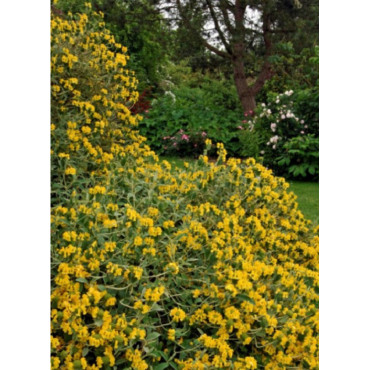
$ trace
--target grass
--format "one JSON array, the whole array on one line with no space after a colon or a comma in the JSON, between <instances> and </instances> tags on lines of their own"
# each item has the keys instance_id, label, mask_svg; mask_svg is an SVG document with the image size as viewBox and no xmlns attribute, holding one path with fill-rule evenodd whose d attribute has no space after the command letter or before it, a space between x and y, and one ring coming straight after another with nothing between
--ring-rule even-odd
<instances>
[{"instance_id":1,"label":"grass","mask_svg":"<svg viewBox=\"0 0 370 370\"><path fill-rule=\"evenodd\" d=\"M293 191L297 195L299 208L306 218L312 221L315 226L319 224L319 182L289 181L290 186L289 190ZM180 168L184 168L184 161L190 162L194 160L193 158L183 158L163 156L162 155L161 159L166 160L172 165Z\"/></svg>"},{"instance_id":2,"label":"grass","mask_svg":"<svg viewBox=\"0 0 370 370\"><path fill-rule=\"evenodd\" d=\"M299 208L305 216L307 218L311 220L315 225L319 225L319 182L289 181L290 185L290 189L297 195Z\"/></svg>"}]
</instances>

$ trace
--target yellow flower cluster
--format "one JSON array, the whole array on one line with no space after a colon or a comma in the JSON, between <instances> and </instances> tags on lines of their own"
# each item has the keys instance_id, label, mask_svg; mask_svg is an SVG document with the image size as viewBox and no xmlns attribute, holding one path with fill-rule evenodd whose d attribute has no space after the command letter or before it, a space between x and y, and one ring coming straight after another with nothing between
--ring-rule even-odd
<instances>
[{"instance_id":1,"label":"yellow flower cluster","mask_svg":"<svg viewBox=\"0 0 370 370\"><path fill-rule=\"evenodd\" d=\"M164 362L180 369L270 369L299 368L318 369L318 233L298 210L294 194L287 192L288 185L252 159L243 160L228 158L222 144L217 145L219 158L216 163L209 163L206 153L184 169L172 169L168 163L160 161L136 130L140 117L131 114L130 109L137 99L135 75L126 69L127 52L104 27L101 14L94 13L88 3L85 13L51 18L52 123L51 134L52 191L51 196L51 368L64 370L75 369L91 370L120 368L151 369Z\"/></svg>"},{"instance_id":2,"label":"yellow flower cluster","mask_svg":"<svg viewBox=\"0 0 370 370\"><path fill-rule=\"evenodd\" d=\"M184 321L183 320L185 319L186 315L184 311L182 309L178 308L173 308L170 312L170 316L172 317L174 322Z\"/></svg>"}]
</instances>

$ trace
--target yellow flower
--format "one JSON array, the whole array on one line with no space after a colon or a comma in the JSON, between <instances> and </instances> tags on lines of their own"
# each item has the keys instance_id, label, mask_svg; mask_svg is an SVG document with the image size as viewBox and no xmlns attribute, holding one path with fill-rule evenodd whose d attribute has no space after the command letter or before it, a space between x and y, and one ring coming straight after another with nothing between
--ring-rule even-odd
<instances>
[{"instance_id":1,"label":"yellow flower","mask_svg":"<svg viewBox=\"0 0 370 370\"><path fill-rule=\"evenodd\" d=\"M134 240L134 245L137 246L141 246L143 243L143 241L141 237L140 236L136 236Z\"/></svg>"},{"instance_id":2,"label":"yellow flower","mask_svg":"<svg viewBox=\"0 0 370 370\"><path fill-rule=\"evenodd\" d=\"M166 229L176 226L175 225L173 221L164 221L163 223L163 227Z\"/></svg>"},{"instance_id":3,"label":"yellow flower","mask_svg":"<svg viewBox=\"0 0 370 370\"><path fill-rule=\"evenodd\" d=\"M109 228L114 228L118 227L117 221L115 220L107 219L106 218L103 222L104 227Z\"/></svg>"},{"instance_id":4,"label":"yellow flower","mask_svg":"<svg viewBox=\"0 0 370 370\"><path fill-rule=\"evenodd\" d=\"M170 316L174 319L172 320L176 322L183 321L185 319L186 315L184 311L180 308L173 308L170 312Z\"/></svg>"},{"instance_id":5,"label":"yellow flower","mask_svg":"<svg viewBox=\"0 0 370 370\"><path fill-rule=\"evenodd\" d=\"M75 175L76 173L76 169L72 167L68 167L65 171L65 174L68 175Z\"/></svg>"},{"instance_id":6,"label":"yellow flower","mask_svg":"<svg viewBox=\"0 0 370 370\"><path fill-rule=\"evenodd\" d=\"M105 249L108 252L113 252L115 250L116 246L116 242L106 242L104 243Z\"/></svg>"},{"instance_id":7,"label":"yellow flower","mask_svg":"<svg viewBox=\"0 0 370 370\"><path fill-rule=\"evenodd\" d=\"M60 361L58 357L51 357L51 368L54 369L59 369Z\"/></svg>"},{"instance_id":8,"label":"yellow flower","mask_svg":"<svg viewBox=\"0 0 370 370\"><path fill-rule=\"evenodd\" d=\"M168 332L168 339L172 341L175 341L175 333L176 333L175 329L169 329Z\"/></svg>"},{"instance_id":9,"label":"yellow flower","mask_svg":"<svg viewBox=\"0 0 370 370\"><path fill-rule=\"evenodd\" d=\"M145 293L144 296L147 301L156 302L158 302L163 294L165 290L164 286L159 286L161 287L152 288L148 288Z\"/></svg>"},{"instance_id":10,"label":"yellow flower","mask_svg":"<svg viewBox=\"0 0 370 370\"><path fill-rule=\"evenodd\" d=\"M105 303L105 304L107 307L110 306L114 306L116 303L116 298L114 297L110 297Z\"/></svg>"},{"instance_id":11,"label":"yellow flower","mask_svg":"<svg viewBox=\"0 0 370 370\"><path fill-rule=\"evenodd\" d=\"M233 306L232 306L225 309L225 316L230 319L237 320L240 318L240 313L238 309L237 309Z\"/></svg>"}]
</instances>

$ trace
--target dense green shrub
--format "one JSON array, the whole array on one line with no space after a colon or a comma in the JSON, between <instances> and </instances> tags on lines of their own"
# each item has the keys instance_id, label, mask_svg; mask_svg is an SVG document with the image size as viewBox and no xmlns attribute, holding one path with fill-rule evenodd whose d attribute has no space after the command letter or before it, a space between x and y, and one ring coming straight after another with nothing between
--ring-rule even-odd
<instances>
[{"instance_id":1,"label":"dense green shrub","mask_svg":"<svg viewBox=\"0 0 370 370\"><path fill-rule=\"evenodd\" d=\"M181 143L181 150L177 151L183 156L189 156L203 151L204 147L202 138L209 138L224 143L225 147L232 155L241 156L239 152L241 147L239 136L239 127L243 118L242 110L236 107L239 103L234 100L227 88L222 87L222 83L207 79L200 87L175 87L165 93L156 100L152 101L152 107L145 115L140 127L140 133L148 139L148 144L160 154L170 154L174 149L167 138L173 138L180 134L189 136L189 140L177 141L177 149ZM226 101L228 106L224 105Z\"/></svg>"},{"instance_id":2,"label":"dense green shrub","mask_svg":"<svg viewBox=\"0 0 370 370\"><path fill-rule=\"evenodd\" d=\"M127 58L126 51L105 28L101 16L90 11L88 3L86 13L62 18L52 16L51 60L52 84L51 139L52 187L51 234L51 369L71 370L124 369L251 369L318 368L318 232L297 208L296 195L287 192L287 183L253 160L227 159L223 144L217 144L218 158L215 163L209 161L206 154L183 169L172 169L168 162L160 162L136 130L141 116L132 115L128 108L138 99L136 77L126 68ZM205 143L207 152L213 146L208 139Z\"/></svg>"},{"instance_id":3,"label":"dense green shrub","mask_svg":"<svg viewBox=\"0 0 370 370\"><path fill-rule=\"evenodd\" d=\"M305 133L311 134L315 137L319 137L319 90L318 85L314 87L301 90L296 90L294 98L294 106L298 116L303 119L306 124Z\"/></svg>"},{"instance_id":4,"label":"dense green shrub","mask_svg":"<svg viewBox=\"0 0 370 370\"><path fill-rule=\"evenodd\" d=\"M256 130L250 129L247 127L239 126L244 129L242 129L239 134L240 145L239 156L244 157L251 157L257 159L261 158L261 153L260 148L262 144L261 134Z\"/></svg>"},{"instance_id":5,"label":"dense green shrub","mask_svg":"<svg viewBox=\"0 0 370 370\"><path fill-rule=\"evenodd\" d=\"M286 142L283 147L284 151L282 155L277 158L278 165L286 169L289 177L293 177L299 179L305 179L309 178L314 180L318 180L319 168L319 139L315 137L311 134L303 136L299 136L291 139Z\"/></svg>"}]
</instances>

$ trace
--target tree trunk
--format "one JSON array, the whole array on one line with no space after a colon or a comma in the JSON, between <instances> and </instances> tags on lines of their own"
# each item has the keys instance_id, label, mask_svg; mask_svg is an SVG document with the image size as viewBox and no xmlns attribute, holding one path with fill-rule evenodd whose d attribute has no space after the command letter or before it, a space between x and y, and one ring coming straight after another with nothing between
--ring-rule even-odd
<instances>
[{"instance_id":1,"label":"tree trunk","mask_svg":"<svg viewBox=\"0 0 370 370\"><path fill-rule=\"evenodd\" d=\"M254 111L256 106L255 95L254 91L247 85L246 77L244 69L243 57L237 57L233 59L234 79L239 99L242 106L244 112Z\"/></svg>"}]
</instances>

